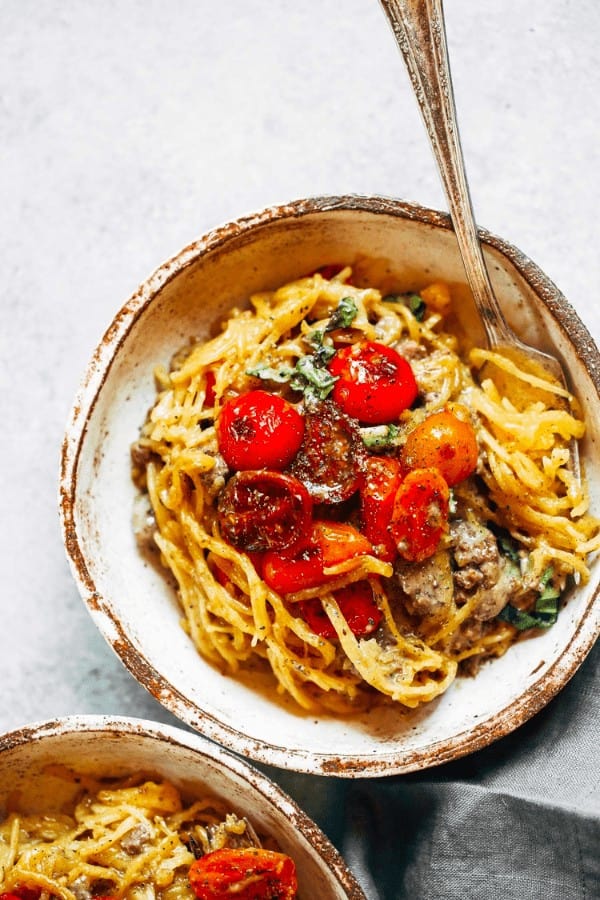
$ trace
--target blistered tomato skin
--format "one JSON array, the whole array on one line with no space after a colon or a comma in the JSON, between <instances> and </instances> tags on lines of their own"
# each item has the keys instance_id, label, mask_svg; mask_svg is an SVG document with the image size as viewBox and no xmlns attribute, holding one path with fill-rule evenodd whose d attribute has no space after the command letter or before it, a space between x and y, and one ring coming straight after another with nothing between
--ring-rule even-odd
<instances>
[{"instance_id":1,"label":"blistered tomato skin","mask_svg":"<svg viewBox=\"0 0 600 900\"><path fill-rule=\"evenodd\" d=\"M251 552L291 549L303 541L306 531L310 529L312 514L312 501L304 485L292 476L275 471L261 470L238 472L231 477L219 495L218 506L218 517L221 534L226 541L242 551Z\"/></svg>"},{"instance_id":2,"label":"blistered tomato skin","mask_svg":"<svg viewBox=\"0 0 600 900\"><path fill-rule=\"evenodd\" d=\"M319 520L314 522L305 539L295 551L272 551L265 554L262 567L262 577L271 588L282 594L292 593L325 584L337 576L325 574L325 569L374 552L367 538L351 525L344 523L332 522Z\"/></svg>"},{"instance_id":3,"label":"blistered tomato skin","mask_svg":"<svg viewBox=\"0 0 600 900\"><path fill-rule=\"evenodd\" d=\"M372 544L376 555L384 561L393 562L398 554L396 544L390 532L390 525L393 512L395 496L401 482L400 465L394 457L371 456L365 461L363 483L360 488L362 529Z\"/></svg>"},{"instance_id":4,"label":"blistered tomato skin","mask_svg":"<svg viewBox=\"0 0 600 900\"><path fill-rule=\"evenodd\" d=\"M375 425L395 422L402 412L411 406L418 394L418 388L410 363L390 346L368 341L351 344L337 351L329 365L329 372L337 378L331 396L335 403L348 415L367 425Z\"/></svg>"},{"instance_id":5,"label":"blistered tomato skin","mask_svg":"<svg viewBox=\"0 0 600 900\"><path fill-rule=\"evenodd\" d=\"M409 433L400 455L401 466L405 471L417 468L437 468L449 486L453 486L466 478L474 472L478 461L478 446L475 431L469 422L459 418L449 410L442 410L429 416Z\"/></svg>"},{"instance_id":6,"label":"blistered tomato skin","mask_svg":"<svg viewBox=\"0 0 600 900\"><path fill-rule=\"evenodd\" d=\"M263 468L282 470L289 465L300 448L304 435L304 420L293 405L278 395L259 390L254 390L228 401L223 407L216 423L217 438L221 454L230 468L234 470L247 470Z\"/></svg>"},{"instance_id":7,"label":"blistered tomato skin","mask_svg":"<svg viewBox=\"0 0 600 900\"><path fill-rule=\"evenodd\" d=\"M188 876L191 888L198 900L295 900L298 887L295 864L290 857L282 853L256 848L224 848L204 855L191 864Z\"/></svg>"},{"instance_id":8,"label":"blistered tomato skin","mask_svg":"<svg viewBox=\"0 0 600 900\"><path fill-rule=\"evenodd\" d=\"M396 493L390 529L400 556L410 562L420 562L432 555L436 550L448 526L449 500L449 489L447 483L436 468L425 468L412 470L402 482Z\"/></svg>"},{"instance_id":9,"label":"blistered tomato skin","mask_svg":"<svg viewBox=\"0 0 600 900\"><path fill-rule=\"evenodd\" d=\"M315 502L330 504L343 502L358 490L365 450L357 424L332 403L325 401L305 415L305 432L302 445L288 470L304 483Z\"/></svg>"}]
</instances>

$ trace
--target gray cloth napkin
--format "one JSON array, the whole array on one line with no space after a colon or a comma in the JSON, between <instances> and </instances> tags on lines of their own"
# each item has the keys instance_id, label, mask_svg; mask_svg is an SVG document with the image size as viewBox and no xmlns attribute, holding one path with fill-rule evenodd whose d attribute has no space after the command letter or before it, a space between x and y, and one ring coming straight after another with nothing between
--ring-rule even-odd
<instances>
[{"instance_id":1,"label":"gray cloth napkin","mask_svg":"<svg viewBox=\"0 0 600 900\"><path fill-rule=\"evenodd\" d=\"M598 776L598 747L600 648L598 644L569 684L544 710L512 734L481 751L443 766L404 776L349 781L284 773L270 769L267 773L287 790L323 829L344 856L370 900L600 900L600 784Z\"/></svg>"}]
</instances>

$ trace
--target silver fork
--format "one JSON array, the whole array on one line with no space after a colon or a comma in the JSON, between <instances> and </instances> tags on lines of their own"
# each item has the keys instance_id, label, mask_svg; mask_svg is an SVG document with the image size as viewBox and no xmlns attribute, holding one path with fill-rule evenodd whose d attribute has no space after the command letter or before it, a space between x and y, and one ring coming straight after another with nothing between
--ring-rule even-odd
<instances>
[{"instance_id":1,"label":"silver fork","mask_svg":"<svg viewBox=\"0 0 600 900\"><path fill-rule=\"evenodd\" d=\"M490 349L497 350L529 373L547 376L569 392L565 371L556 358L522 342L510 328L494 293L483 256L469 191L460 141L449 62L442 0L380 0L406 64L437 163L449 205L453 225L469 284L485 330ZM577 444L573 441L571 445L571 466L575 476L580 477Z\"/></svg>"}]
</instances>

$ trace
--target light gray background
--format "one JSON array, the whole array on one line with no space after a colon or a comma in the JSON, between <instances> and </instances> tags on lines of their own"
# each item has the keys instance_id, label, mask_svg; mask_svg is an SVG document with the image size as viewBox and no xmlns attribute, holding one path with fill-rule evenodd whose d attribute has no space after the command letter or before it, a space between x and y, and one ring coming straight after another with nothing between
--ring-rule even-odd
<instances>
[{"instance_id":1,"label":"light gray background","mask_svg":"<svg viewBox=\"0 0 600 900\"><path fill-rule=\"evenodd\" d=\"M276 203L309 195L353 192L391 195L446 209L430 150L402 62L377 0L233 0L221 3L204 0L0 0L0 315L0 390L3 433L0 443L2 614L0 633L0 732L48 717L73 713L119 713L174 721L130 676L96 631L77 593L62 549L57 509L57 474L62 433L78 381L97 342L118 308L157 265L201 233L233 217ZM600 4L595 0L446 0L447 29L463 143L478 222L521 248L556 282L596 338L600 335L598 220L599 190ZM560 699L522 734L539 751L537 772L551 759L569 767L569 778L558 779L557 802L596 812L594 731L583 715L573 735L573 718L562 728L563 705L592 700L596 651ZM401 896L365 857L360 834L335 818L339 796L347 789L336 782L272 773L313 814L351 860L371 896ZM519 735L503 745L508 758L478 781L504 791L506 771L522 795L544 791L519 764ZM434 882L413 886L406 897L438 897ZM369 796L392 788L386 781L363 786ZM580 896L564 884L546 898ZM478 773L482 757L474 757L460 773ZM537 896L531 885L515 896Z\"/></svg>"}]
</instances>

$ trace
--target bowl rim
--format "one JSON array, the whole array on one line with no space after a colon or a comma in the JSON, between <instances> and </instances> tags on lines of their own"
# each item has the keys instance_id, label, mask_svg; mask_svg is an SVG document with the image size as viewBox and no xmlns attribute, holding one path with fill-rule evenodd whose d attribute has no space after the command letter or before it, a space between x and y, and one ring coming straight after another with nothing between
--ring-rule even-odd
<instances>
[{"instance_id":1,"label":"bowl rim","mask_svg":"<svg viewBox=\"0 0 600 900\"><path fill-rule=\"evenodd\" d=\"M366 900L364 892L345 860L322 830L286 791L265 774L230 751L200 735L177 727L143 718L105 714L82 714L35 721L0 735L0 765L3 754L49 739L67 735L88 734L104 734L113 738L120 735L147 738L161 745L169 745L192 751L197 756L215 763L228 772L232 772L259 794L267 804L276 808L304 838L323 863L349 900Z\"/></svg>"},{"instance_id":2,"label":"bowl rim","mask_svg":"<svg viewBox=\"0 0 600 900\"><path fill-rule=\"evenodd\" d=\"M285 747L251 738L198 707L144 658L98 594L79 541L76 526L77 470L88 421L118 349L147 306L164 286L201 256L268 225L320 213L355 211L410 220L452 231L450 215L414 202L377 195L346 194L337 196L321 195L264 208L213 228L159 265L120 308L94 351L78 389L68 419L61 450L59 482L59 509L62 534L68 562L80 593L97 627L127 669L161 704L183 722L232 751L269 765L306 773L355 778L402 774L439 765L479 750L517 729L544 707L563 688L584 661L600 633L600 604L594 603L598 589L592 595L567 645L543 676L543 686L534 681L515 701L484 722L416 750L364 754L344 755L295 749L293 758ZM569 344L574 344L599 397L600 393L600 353L589 331L557 287L533 261L511 243L483 228L478 229L481 242L504 256L547 307Z\"/></svg>"}]
</instances>

